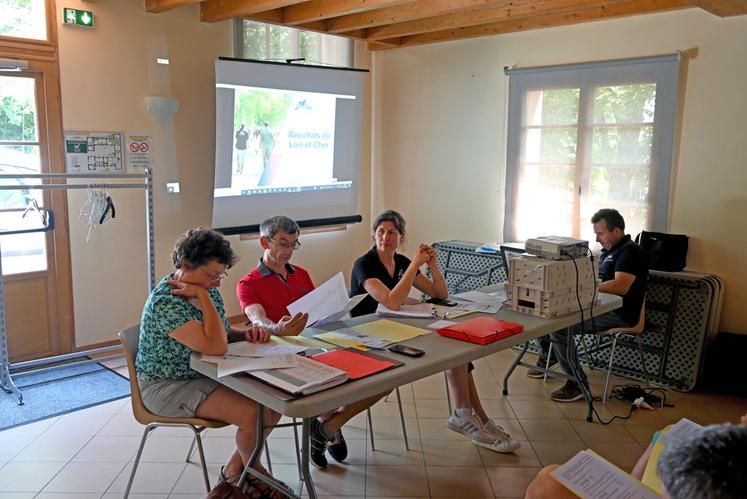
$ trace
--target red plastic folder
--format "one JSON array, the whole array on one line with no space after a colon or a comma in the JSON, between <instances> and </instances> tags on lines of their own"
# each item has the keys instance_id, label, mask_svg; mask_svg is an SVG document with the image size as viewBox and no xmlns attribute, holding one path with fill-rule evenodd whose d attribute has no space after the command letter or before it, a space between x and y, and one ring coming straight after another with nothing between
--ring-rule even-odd
<instances>
[{"instance_id":1,"label":"red plastic folder","mask_svg":"<svg viewBox=\"0 0 747 499\"><path fill-rule=\"evenodd\" d=\"M349 350L341 349L323 353L313 356L313 360L346 371L350 380L362 378L387 369L396 365L394 362L382 359L378 359L361 353L357 353Z\"/></svg>"},{"instance_id":2,"label":"red plastic folder","mask_svg":"<svg viewBox=\"0 0 747 499\"><path fill-rule=\"evenodd\" d=\"M506 338L523 331L523 325L482 316L478 317L437 330L440 335L474 343L483 345L494 342L498 340Z\"/></svg>"}]
</instances>

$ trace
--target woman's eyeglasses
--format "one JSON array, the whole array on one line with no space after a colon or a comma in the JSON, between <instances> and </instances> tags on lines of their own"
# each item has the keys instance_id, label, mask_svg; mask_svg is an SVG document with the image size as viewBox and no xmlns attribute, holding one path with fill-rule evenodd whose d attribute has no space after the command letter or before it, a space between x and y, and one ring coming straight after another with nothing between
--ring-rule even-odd
<instances>
[{"instance_id":1,"label":"woman's eyeglasses","mask_svg":"<svg viewBox=\"0 0 747 499\"><path fill-rule=\"evenodd\" d=\"M218 273L210 273L202 269L205 274L209 279L214 281L217 280L224 280L228 275L229 274L225 271Z\"/></svg>"}]
</instances>

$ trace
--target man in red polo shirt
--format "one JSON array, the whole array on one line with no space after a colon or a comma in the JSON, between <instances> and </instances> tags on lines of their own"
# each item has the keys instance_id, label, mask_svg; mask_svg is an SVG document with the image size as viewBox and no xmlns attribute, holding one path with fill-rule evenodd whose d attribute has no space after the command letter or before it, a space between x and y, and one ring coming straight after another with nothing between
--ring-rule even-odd
<instances>
[{"instance_id":1,"label":"man in red polo shirt","mask_svg":"<svg viewBox=\"0 0 747 499\"><path fill-rule=\"evenodd\" d=\"M273 216L260 223L260 243L264 253L257 266L238 282L237 294L243 311L252 324L278 336L293 336L302 333L308 320L308 314L297 314L291 317L286 307L315 288L307 270L290 263L293 253L301 244L299 240L300 229L296 222L286 216ZM354 416L373 405L386 394L379 394L342 407L337 410L320 416L312 422L310 434L311 438L311 462L319 468L327 468L325 449L339 463L347 457L347 447L340 428Z\"/></svg>"}]
</instances>

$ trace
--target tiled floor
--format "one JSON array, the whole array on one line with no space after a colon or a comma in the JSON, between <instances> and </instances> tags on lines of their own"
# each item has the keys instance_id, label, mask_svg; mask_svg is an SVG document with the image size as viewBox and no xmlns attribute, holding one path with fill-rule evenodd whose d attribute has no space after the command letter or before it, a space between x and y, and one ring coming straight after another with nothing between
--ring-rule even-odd
<instances>
[{"instance_id":1,"label":"tiled floor","mask_svg":"<svg viewBox=\"0 0 747 499\"><path fill-rule=\"evenodd\" d=\"M476 379L486 411L523 444L516 454L502 455L480 448L445 427L447 412L443 375L438 375L401 388L410 449L405 450L394 396L373 407L373 427L376 450L371 449L365 416L357 416L343 429L351 452L345 464L331 463L327 471L312 470L318 494L327 497L440 497L501 498L522 497L526 486L541 466L564 461L580 450L591 448L625 469L630 469L647 444L654 431L685 416L703 424L736 420L747 411L747 399L706 394L669 392L668 400L676 406L660 411L638 411L627 421L606 425L585 423L585 403L555 404L547 394L561 383L550 379L544 388L541 380L529 380L521 369L512 376L509 397L501 396L498 385L514 353L503 352L477 362ZM0 498L80 499L122 497L143 428L132 417L128 398L58 417L0 432ZM201 498L205 496L198 464L183 462L191 440L186 430L157 429L147 444L131 495L132 499ZM274 474L299 491L299 483L290 429L278 429L269 438ZM228 428L208 431L204 443L212 481L233 447L232 431ZM626 406L612 401L607 410L599 403L594 405L605 420L612 414L627 414ZM602 373L591 372L592 387L598 394L601 390Z\"/></svg>"}]
</instances>

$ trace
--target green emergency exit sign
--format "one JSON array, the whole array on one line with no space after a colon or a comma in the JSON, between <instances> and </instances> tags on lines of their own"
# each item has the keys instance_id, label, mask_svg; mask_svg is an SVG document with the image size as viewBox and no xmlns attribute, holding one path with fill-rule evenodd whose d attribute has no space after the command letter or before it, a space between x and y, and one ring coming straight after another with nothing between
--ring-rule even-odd
<instances>
[{"instance_id":1,"label":"green emergency exit sign","mask_svg":"<svg viewBox=\"0 0 747 499\"><path fill-rule=\"evenodd\" d=\"M92 11L88 11L69 8L63 8L63 20L64 24L88 27L94 27L94 16Z\"/></svg>"}]
</instances>

